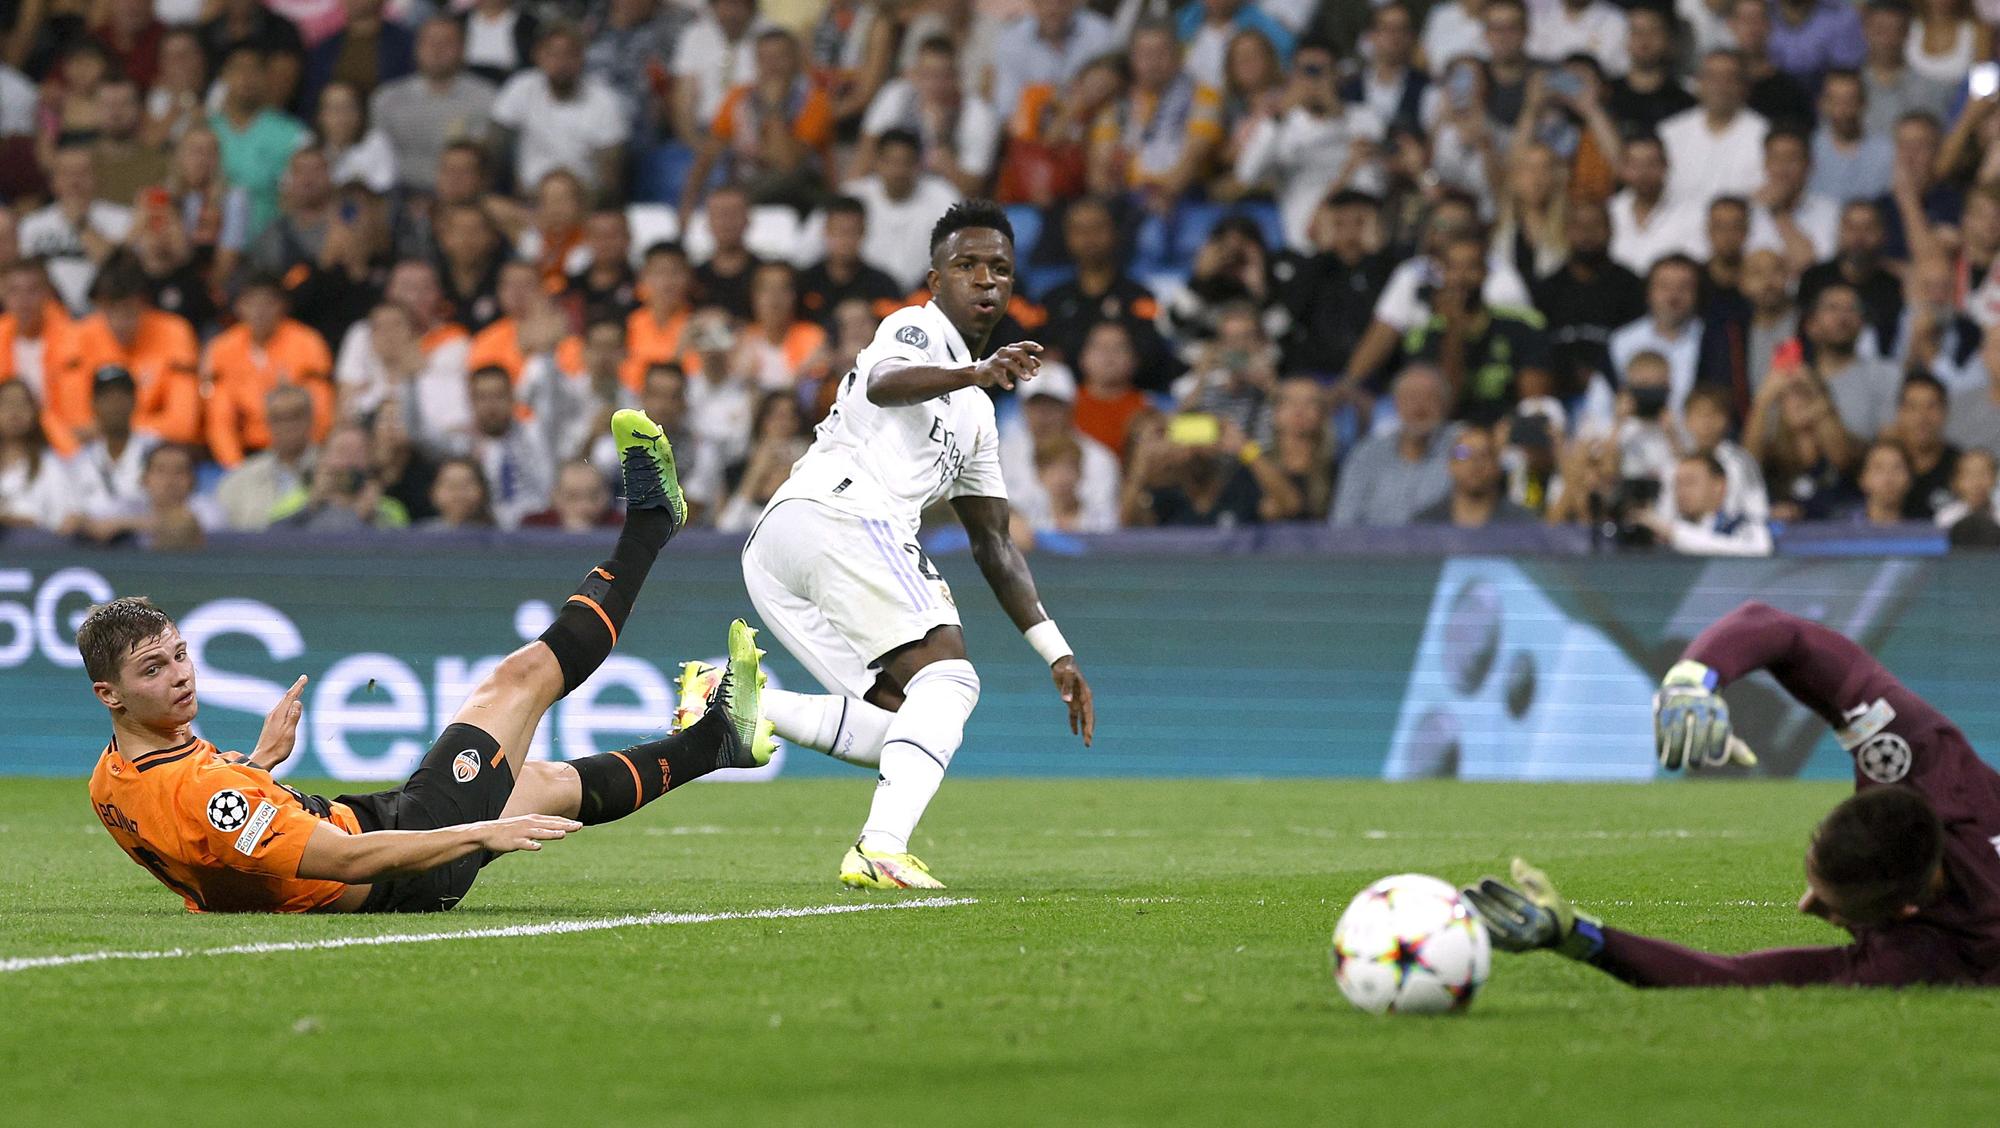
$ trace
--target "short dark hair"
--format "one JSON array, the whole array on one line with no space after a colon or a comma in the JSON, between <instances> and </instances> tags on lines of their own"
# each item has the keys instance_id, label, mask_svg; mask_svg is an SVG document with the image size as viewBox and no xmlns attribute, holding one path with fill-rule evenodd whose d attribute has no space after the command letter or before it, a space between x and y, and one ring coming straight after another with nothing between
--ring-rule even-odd
<instances>
[{"instance_id":1,"label":"short dark hair","mask_svg":"<svg viewBox=\"0 0 2000 1128\"><path fill-rule=\"evenodd\" d=\"M971 229L990 229L999 232L1011 245L1014 241L1014 233L1011 223L1003 209L991 200L976 198L962 201L951 206L933 227L929 244L931 254L935 256L939 248L956 232Z\"/></svg>"},{"instance_id":2,"label":"short dark hair","mask_svg":"<svg viewBox=\"0 0 2000 1128\"><path fill-rule=\"evenodd\" d=\"M1693 273L1698 281L1704 271L1701 264L1685 253L1675 252L1663 256L1654 262L1647 272L1645 280L1649 283L1664 270L1672 268L1685 269Z\"/></svg>"},{"instance_id":3,"label":"short dark hair","mask_svg":"<svg viewBox=\"0 0 2000 1128\"><path fill-rule=\"evenodd\" d=\"M1810 157L1812 146L1811 138L1804 131L1788 126L1780 126L1769 130L1764 138L1763 147L1767 152L1775 143L1787 141L1798 144Z\"/></svg>"},{"instance_id":4,"label":"short dark hair","mask_svg":"<svg viewBox=\"0 0 2000 1128\"><path fill-rule=\"evenodd\" d=\"M824 213L827 218L837 215L849 215L862 218L865 223L866 209L862 201L852 196L836 196L824 205Z\"/></svg>"},{"instance_id":5,"label":"short dark hair","mask_svg":"<svg viewBox=\"0 0 2000 1128\"><path fill-rule=\"evenodd\" d=\"M1356 188L1344 188L1333 193L1324 200L1321 206L1333 209L1353 207L1363 207L1373 210L1379 210L1382 206L1382 200L1374 195Z\"/></svg>"},{"instance_id":6,"label":"short dark hair","mask_svg":"<svg viewBox=\"0 0 2000 1128\"><path fill-rule=\"evenodd\" d=\"M106 261L94 283L91 294L94 301L99 305L137 298L143 298L150 302L153 294L151 283L136 255L127 249L119 249Z\"/></svg>"},{"instance_id":7,"label":"short dark hair","mask_svg":"<svg viewBox=\"0 0 2000 1128\"><path fill-rule=\"evenodd\" d=\"M1863 789L1836 806L1815 828L1808 848L1808 863L1815 877L1838 896L1840 914L1857 923L1877 923L1894 918L1904 906L1925 903L1943 854L1944 832L1939 818L1924 797L1912 788L1891 785Z\"/></svg>"},{"instance_id":8,"label":"short dark hair","mask_svg":"<svg viewBox=\"0 0 2000 1128\"><path fill-rule=\"evenodd\" d=\"M1734 416L1734 406L1732 390L1722 385L1710 383L1695 385L1688 393L1683 402L1683 412L1697 402L1706 403L1721 412L1724 416L1733 420Z\"/></svg>"},{"instance_id":9,"label":"short dark hair","mask_svg":"<svg viewBox=\"0 0 2000 1128\"><path fill-rule=\"evenodd\" d=\"M911 130L899 127L890 129L878 136L876 143L876 150L878 154L885 149L892 146L904 146L921 155L922 149L922 141L919 135Z\"/></svg>"},{"instance_id":10,"label":"short dark hair","mask_svg":"<svg viewBox=\"0 0 2000 1128\"><path fill-rule=\"evenodd\" d=\"M126 596L90 608L76 635L76 643L87 674L94 682L114 680L123 661L133 650L174 627L172 620L145 596Z\"/></svg>"},{"instance_id":11,"label":"short dark hair","mask_svg":"<svg viewBox=\"0 0 2000 1128\"><path fill-rule=\"evenodd\" d=\"M1718 208L1733 208L1743 212L1747 215L1750 211L1750 203L1745 196L1731 194L1717 195L1710 202L1708 210L1711 214Z\"/></svg>"},{"instance_id":12,"label":"short dark hair","mask_svg":"<svg viewBox=\"0 0 2000 1128\"><path fill-rule=\"evenodd\" d=\"M1713 476L1718 479L1726 479L1727 475L1725 468L1715 454L1711 452L1692 452L1682 456L1681 461L1699 463Z\"/></svg>"},{"instance_id":13,"label":"short dark hair","mask_svg":"<svg viewBox=\"0 0 2000 1128\"><path fill-rule=\"evenodd\" d=\"M467 378L469 388L483 380L489 380L496 377L511 391L513 384L513 378L506 368L496 365L485 365L470 372Z\"/></svg>"},{"instance_id":14,"label":"short dark hair","mask_svg":"<svg viewBox=\"0 0 2000 1128\"><path fill-rule=\"evenodd\" d=\"M1912 387L1925 387L1935 393L1941 403L1946 403L1949 399L1945 386L1936 376L1927 371L1917 370L1909 373L1904 379L1899 389L1898 400L1899 404Z\"/></svg>"},{"instance_id":15,"label":"short dark hair","mask_svg":"<svg viewBox=\"0 0 2000 1128\"><path fill-rule=\"evenodd\" d=\"M651 264L657 257L673 257L685 262L689 262L689 256L683 247L677 242L669 240L662 240L646 246L641 258L642 266Z\"/></svg>"}]
</instances>

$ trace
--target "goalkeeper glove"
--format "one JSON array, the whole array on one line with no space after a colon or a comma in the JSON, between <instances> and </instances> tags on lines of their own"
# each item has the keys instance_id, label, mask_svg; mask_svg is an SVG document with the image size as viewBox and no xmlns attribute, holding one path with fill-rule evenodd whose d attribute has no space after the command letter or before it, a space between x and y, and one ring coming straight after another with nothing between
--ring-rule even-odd
<instances>
[{"instance_id":1,"label":"goalkeeper glove","mask_svg":"<svg viewBox=\"0 0 2000 1128\"><path fill-rule=\"evenodd\" d=\"M1511 863L1512 885L1490 876L1460 891L1484 923L1495 946L1514 953L1546 948L1580 961L1593 957L1604 948L1601 921L1579 911L1554 887L1545 874L1517 856Z\"/></svg>"},{"instance_id":2,"label":"goalkeeper glove","mask_svg":"<svg viewBox=\"0 0 2000 1128\"><path fill-rule=\"evenodd\" d=\"M1714 671L1698 661L1682 660L1670 668L1653 700L1657 759L1664 770L1675 771L1684 768L1716 768L1731 764L1748 767L1757 763L1750 747L1731 733L1727 702L1715 690L1717 679Z\"/></svg>"}]
</instances>

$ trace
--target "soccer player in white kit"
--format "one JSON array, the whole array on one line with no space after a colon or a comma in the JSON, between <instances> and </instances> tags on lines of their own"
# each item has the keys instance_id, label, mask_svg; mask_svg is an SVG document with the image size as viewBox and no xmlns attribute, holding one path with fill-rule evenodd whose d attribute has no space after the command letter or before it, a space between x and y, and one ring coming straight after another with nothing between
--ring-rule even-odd
<instances>
[{"instance_id":1,"label":"soccer player in white kit","mask_svg":"<svg viewBox=\"0 0 2000 1128\"><path fill-rule=\"evenodd\" d=\"M1003 608L1046 663L1068 712L1071 730L1089 746L1095 729L1091 691L1059 629L1043 609L1028 565L1009 537L1009 507L1000 469L994 408L985 388L1010 389L1034 376L1042 349L1032 341L1009 345L980 361L988 337L1007 309L1013 286L1013 233L1003 210L984 200L953 206L932 229L931 302L890 315L842 382L835 404L784 486L773 496L745 545L742 558L747 591L768 628L831 694L815 695L766 690L763 704L780 737L880 772L867 822L840 866L841 883L862 888L943 888L909 849L909 840L957 750L980 691L951 592L917 543L920 516L928 506L949 499L969 535L972 554Z\"/></svg>"}]
</instances>

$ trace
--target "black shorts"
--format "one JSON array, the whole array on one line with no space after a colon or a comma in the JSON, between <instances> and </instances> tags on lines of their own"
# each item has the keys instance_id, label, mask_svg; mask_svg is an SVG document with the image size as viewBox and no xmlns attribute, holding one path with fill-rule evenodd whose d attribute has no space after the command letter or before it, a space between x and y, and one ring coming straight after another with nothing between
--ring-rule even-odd
<instances>
[{"instance_id":1,"label":"black shorts","mask_svg":"<svg viewBox=\"0 0 2000 1128\"><path fill-rule=\"evenodd\" d=\"M515 783L513 767L498 761L499 743L489 734L474 726L455 722L444 730L407 782L396 789L337 798L353 810L364 832L387 830L422 831L499 818L512 792ZM421 873L376 882L358 912L429 912L451 910L470 889L480 868L494 855L480 851Z\"/></svg>"}]
</instances>

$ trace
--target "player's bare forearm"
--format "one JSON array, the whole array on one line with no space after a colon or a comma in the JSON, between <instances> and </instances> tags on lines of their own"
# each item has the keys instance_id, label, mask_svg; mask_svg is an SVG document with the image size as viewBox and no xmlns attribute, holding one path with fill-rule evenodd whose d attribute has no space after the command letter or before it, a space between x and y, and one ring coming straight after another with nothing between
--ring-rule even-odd
<instances>
[{"instance_id":1,"label":"player's bare forearm","mask_svg":"<svg viewBox=\"0 0 2000 1128\"><path fill-rule=\"evenodd\" d=\"M868 378L867 399L878 406L895 407L919 403L975 385L974 369L969 367L946 367L889 361L876 365Z\"/></svg>"},{"instance_id":2,"label":"player's bare forearm","mask_svg":"<svg viewBox=\"0 0 2000 1128\"><path fill-rule=\"evenodd\" d=\"M1024 631L1049 617L1041 604L1033 576L1026 561L1008 533L1009 505L1004 499L980 497L953 498L952 504L967 532L973 557L996 598L1018 629Z\"/></svg>"},{"instance_id":3,"label":"player's bare forearm","mask_svg":"<svg viewBox=\"0 0 2000 1128\"><path fill-rule=\"evenodd\" d=\"M427 871L481 850L504 853L516 850L538 850L542 841L557 840L581 826L573 820L541 814L420 831L375 831L351 836L327 824L316 827L300 859L298 877L358 884Z\"/></svg>"}]
</instances>

